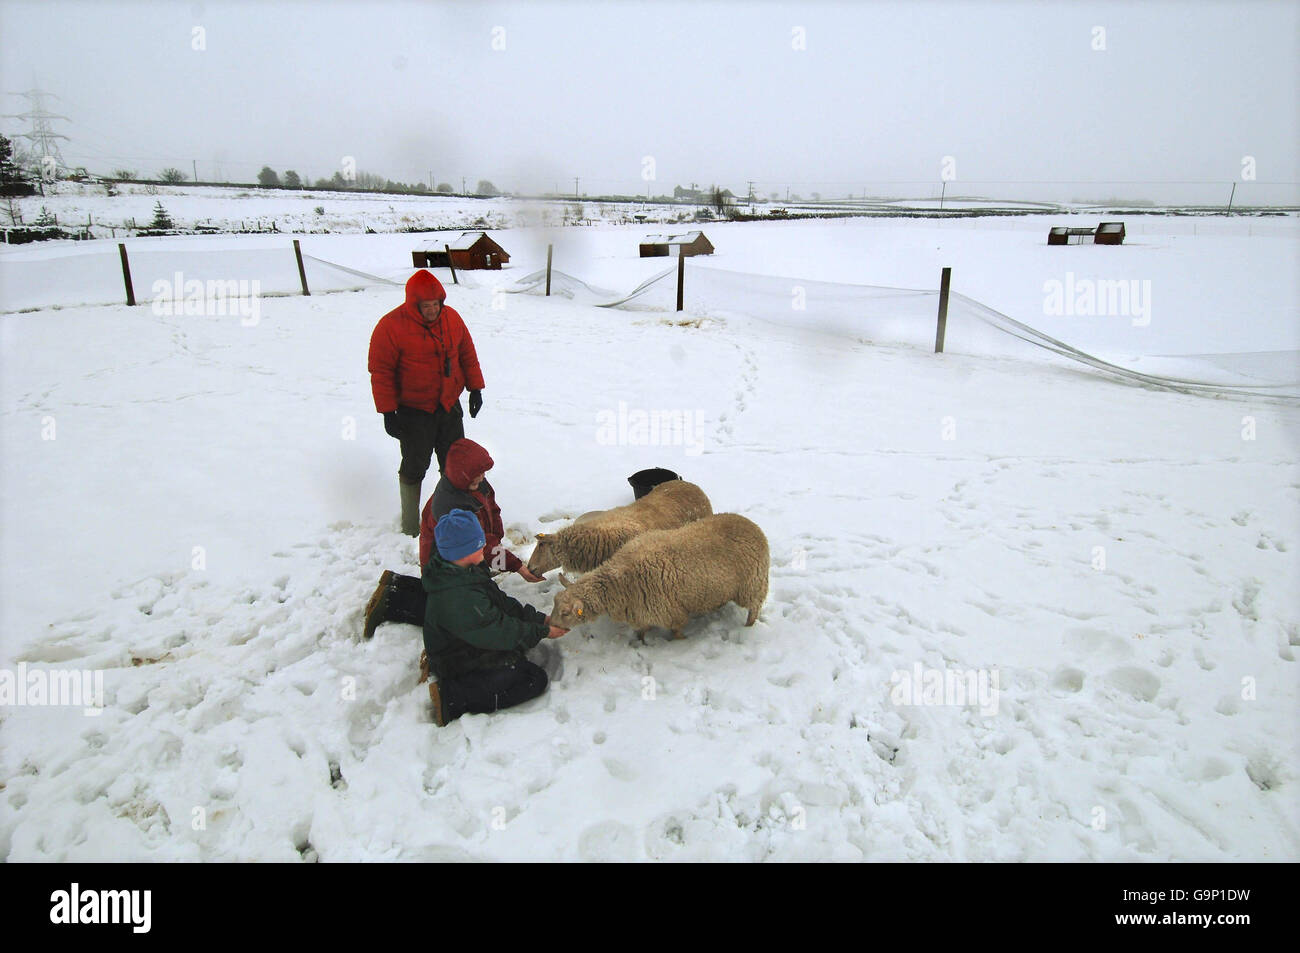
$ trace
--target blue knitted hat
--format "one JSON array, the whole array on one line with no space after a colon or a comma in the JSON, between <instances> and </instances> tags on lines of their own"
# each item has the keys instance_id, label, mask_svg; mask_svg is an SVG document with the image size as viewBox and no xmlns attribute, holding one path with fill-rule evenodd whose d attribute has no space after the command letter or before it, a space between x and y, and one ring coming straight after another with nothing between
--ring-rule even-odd
<instances>
[{"instance_id":1,"label":"blue knitted hat","mask_svg":"<svg viewBox=\"0 0 1300 953\"><path fill-rule=\"evenodd\" d=\"M463 509L453 509L437 521L434 533L438 552L443 559L453 562L483 548L486 542L483 530L477 518L471 513Z\"/></svg>"}]
</instances>

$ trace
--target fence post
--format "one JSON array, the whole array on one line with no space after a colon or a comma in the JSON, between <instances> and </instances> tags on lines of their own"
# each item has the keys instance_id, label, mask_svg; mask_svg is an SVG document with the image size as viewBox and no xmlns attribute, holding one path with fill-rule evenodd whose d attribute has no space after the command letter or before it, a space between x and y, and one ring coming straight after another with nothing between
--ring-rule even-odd
<instances>
[{"instance_id":1,"label":"fence post","mask_svg":"<svg viewBox=\"0 0 1300 953\"><path fill-rule=\"evenodd\" d=\"M551 290L551 280L552 262L553 244L548 244L547 259L545 296L549 297Z\"/></svg>"},{"instance_id":2,"label":"fence post","mask_svg":"<svg viewBox=\"0 0 1300 953\"><path fill-rule=\"evenodd\" d=\"M119 243L119 250L126 292L128 306L133 306L136 304L127 251L124 243Z\"/></svg>"},{"instance_id":3,"label":"fence post","mask_svg":"<svg viewBox=\"0 0 1300 953\"><path fill-rule=\"evenodd\" d=\"M304 265L300 248L299 240L295 239L293 245L296 258L298 271L302 288L302 292L305 297L310 295L306 278Z\"/></svg>"},{"instance_id":4,"label":"fence post","mask_svg":"<svg viewBox=\"0 0 1300 953\"><path fill-rule=\"evenodd\" d=\"M935 353L943 353L949 297L951 267L943 267L942 272L939 299L937 327L935 349Z\"/></svg>"},{"instance_id":5,"label":"fence post","mask_svg":"<svg viewBox=\"0 0 1300 953\"><path fill-rule=\"evenodd\" d=\"M449 244L444 243L444 248L447 256L448 264L450 269L454 284L458 284L458 280L452 259Z\"/></svg>"},{"instance_id":6,"label":"fence post","mask_svg":"<svg viewBox=\"0 0 1300 953\"><path fill-rule=\"evenodd\" d=\"M677 284L676 311L680 313L683 309L684 261L683 249L679 245Z\"/></svg>"}]
</instances>

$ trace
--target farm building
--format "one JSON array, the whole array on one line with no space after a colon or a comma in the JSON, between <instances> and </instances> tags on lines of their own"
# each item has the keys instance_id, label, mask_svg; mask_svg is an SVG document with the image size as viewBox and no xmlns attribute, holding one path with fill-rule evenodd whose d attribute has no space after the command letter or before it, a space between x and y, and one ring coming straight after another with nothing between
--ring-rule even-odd
<instances>
[{"instance_id":1,"label":"farm building","mask_svg":"<svg viewBox=\"0 0 1300 953\"><path fill-rule=\"evenodd\" d=\"M647 236L640 244L640 257L676 257L680 254L685 257L713 254L714 246L700 230L690 232Z\"/></svg>"},{"instance_id":2,"label":"farm building","mask_svg":"<svg viewBox=\"0 0 1300 953\"><path fill-rule=\"evenodd\" d=\"M502 264L510 261L510 255L483 231L465 231L456 239L448 243L451 258L450 264L461 270L487 269L499 270ZM414 267L445 267L449 266L447 250L439 248L428 248L412 252Z\"/></svg>"},{"instance_id":3,"label":"farm building","mask_svg":"<svg viewBox=\"0 0 1300 953\"><path fill-rule=\"evenodd\" d=\"M1123 243L1126 233L1124 222L1108 222L1099 224L1096 231L1095 244L1109 244L1118 245Z\"/></svg>"},{"instance_id":4,"label":"farm building","mask_svg":"<svg viewBox=\"0 0 1300 953\"><path fill-rule=\"evenodd\" d=\"M1122 244L1126 234L1125 225L1121 222L1106 222L1098 224L1097 228L1056 226L1049 230L1048 245L1088 244L1104 244L1117 245Z\"/></svg>"}]
</instances>

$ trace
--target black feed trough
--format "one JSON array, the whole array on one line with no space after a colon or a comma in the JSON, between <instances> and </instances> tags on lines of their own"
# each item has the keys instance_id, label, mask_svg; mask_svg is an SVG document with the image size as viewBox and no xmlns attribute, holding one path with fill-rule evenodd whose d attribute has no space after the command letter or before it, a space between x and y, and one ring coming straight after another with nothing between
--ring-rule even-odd
<instances>
[{"instance_id":1,"label":"black feed trough","mask_svg":"<svg viewBox=\"0 0 1300 953\"><path fill-rule=\"evenodd\" d=\"M653 468L639 471L627 479L634 491L634 499L640 499L660 484L672 480L680 479L679 475L673 471L661 468Z\"/></svg>"}]
</instances>

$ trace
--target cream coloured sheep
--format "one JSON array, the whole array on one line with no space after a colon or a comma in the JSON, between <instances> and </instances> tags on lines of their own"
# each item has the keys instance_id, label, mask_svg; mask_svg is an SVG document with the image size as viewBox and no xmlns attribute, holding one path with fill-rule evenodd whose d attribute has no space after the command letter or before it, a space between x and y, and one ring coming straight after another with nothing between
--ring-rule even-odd
<instances>
[{"instance_id":1,"label":"cream coloured sheep","mask_svg":"<svg viewBox=\"0 0 1300 953\"><path fill-rule=\"evenodd\" d=\"M712 507L705 493L696 485L682 480L672 480L660 484L634 503L608 510L585 513L572 524L554 534L537 534L537 544L527 563L530 572L540 575L561 566L570 571L584 572L594 569L629 541L646 531L673 528L712 514Z\"/></svg>"},{"instance_id":2,"label":"cream coloured sheep","mask_svg":"<svg viewBox=\"0 0 1300 953\"><path fill-rule=\"evenodd\" d=\"M643 631L651 627L668 628L679 639L689 617L709 612L733 601L748 611L746 626L753 625L767 596L770 559L768 543L760 527L738 514L717 514L672 529L648 531L631 540L598 567L572 583L561 577L567 588L556 597L551 614L552 624L568 629L603 615Z\"/></svg>"}]
</instances>

